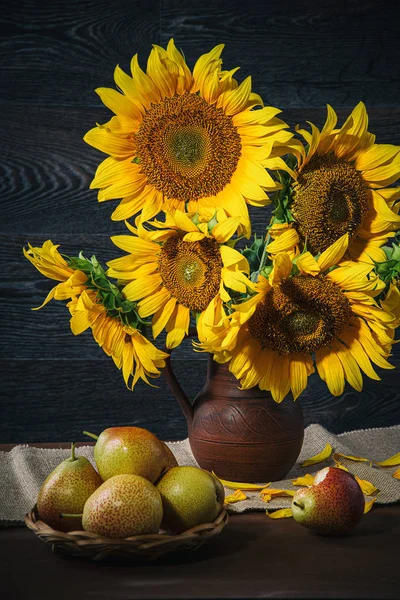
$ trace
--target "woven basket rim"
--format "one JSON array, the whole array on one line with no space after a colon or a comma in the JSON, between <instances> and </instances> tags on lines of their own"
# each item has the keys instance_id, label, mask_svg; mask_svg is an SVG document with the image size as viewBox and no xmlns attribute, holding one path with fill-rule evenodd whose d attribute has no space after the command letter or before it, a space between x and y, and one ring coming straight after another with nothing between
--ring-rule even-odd
<instances>
[{"instance_id":1,"label":"woven basket rim","mask_svg":"<svg viewBox=\"0 0 400 600\"><path fill-rule=\"evenodd\" d=\"M107 554L112 555L113 551L122 550L128 553L142 555L147 553L150 558L152 549L156 554L160 555L179 548L180 546L188 548L200 546L209 538L219 533L228 522L228 514L224 506L214 521L198 525L179 534L170 534L163 531L154 534L144 534L123 538L111 538L98 535L94 533L82 530L63 532L55 529L39 519L36 504L24 517L25 524L31 530L42 540L56 546L72 553L74 548L84 551L86 555L99 552L99 546L108 550Z\"/></svg>"}]
</instances>

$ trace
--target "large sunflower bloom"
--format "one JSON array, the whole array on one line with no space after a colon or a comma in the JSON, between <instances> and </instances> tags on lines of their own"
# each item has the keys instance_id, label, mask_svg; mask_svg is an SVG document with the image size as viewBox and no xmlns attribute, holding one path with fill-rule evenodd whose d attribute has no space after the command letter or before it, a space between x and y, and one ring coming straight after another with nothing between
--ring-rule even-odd
<instances>
[{"instance_id":1,"label":"large sunflower bloom","mask_svg":"<svg viewBox=\"0 0 400 600\"><path fill-rule=\"evenodd\" d=\"M158 377L161 369L165 366L165 360L169 355L156 348L138 329L125 325L117 318L108 316L105 307L98 300L95 290L84 290L80 296L72 299L67 305L72 316L70 323L72 332L78 335L90 328L94 338L108 356L111 356L118 369L122 370L123 378L128 388L133 389L139 378L151 385L148 378Z\"/></svg>"},{"instance_id":2,"label":"large sunflower bloom","mask_svg":"<svg viewBox=\"0 0 400 600\"><path fill-rule=\"evenodd\" d=\"M178 210L172 215L168 215L165 223L154 221L155 230L149 231L139 222L137 229L127 224L133 235L121 235L110 238L117 246L130 254L110 261L108 275L124 283L123 293L129 301L138 301L138 313L141 318L152 317L152 331L155 339L165 328L167 332L166 348L173 348L179 345L188 332L191 313L196 315L199 335L208 328L214 326L225 314L223 303L232 300L228 289L245 294L253 285L246 276L249 272L249 265L244 256L225 243L237 229L239 218L227 217L221 209L217 215L220 221L215 220L211 229L208 223L194 223L187 214Z\"/></svg>"},{"instance_id":3,"label":"large sunflower bloom","mask_svg":"<svg viewBox=\"0 0 400 600\"><path fill-rule=\"evenodd\" d=\"M292 140L293 152L298 158L298 167L291 173L294 180L290 211L295 220L294 229L282 234L280 241L280 249L288 250L296 243L305 246L314 254L320 253L346 233L349 237L348 257L354 260L372 263L386 260L381 247L400 226L397 201L400 197L400 188L388 187L400 177L400 146L375 143L375 136L368 132L368 117L364 103L359 102L340 129L336 129L337 115L329 104L327 118L321 131L311 123L311 133L297 127L296 131L302 136L307 144L306 149L299 140ZM277 244L273 242L270 248L271 253L275 253Z\"/></svg>"},{"instance_id":4,"label":"large sunflower bloom","mask_svg":"<svg viewBox=\"0 0 400 600\"><path fill-rule=\"evenodd\" d=\"M329 270L342 256L343 248L336 244L323 252L317 261L308 251L296 259L296 267L292 274L293 264L288 254L280 252L275 258L273 271L268 279L261 276L258 283L258 293L242 305L238 305L230 320L230 324L216 329L215 337L202 345L203 349L213 352L217 362L229 362L229 368L245 389L258 385L261 389L270 390L275 401L280 402L291 391L295 400L306 387L308 376L317 368L318 374L326 383L331 393L336 396L343 393L346 380L357 392L362 390L362 370L370 379L379 379L371 363L387 369L394 368L386 360L393 342L391 334L396 318L393 314L380 308L374 299L384 288L382 281L373 273L371 265L347 261L345 265Z\"/></svg>"},{"instance_id":5,"label":"large sunflower bloom","mask_svg":"<svg viewBox=\"0 0 400 600\"><path fill-rule=\"evenodd\" d=\"M82 271L71 268L66 261L58 251L59 245L54 245L49 239L40 247L34 247L28 244L28 249L23 248L24 255L36 268L40 273L49 278L61 282L52 289L47 296L41 306L33 310L38 310L48 303L51 299L62 300L69 299L80 294L86 288L87 276Z\"/></svg>"},{"instance_id":6,"label":"large sunflower bloom","mask_svg":"<svg viewBox=\"0 0 400 600\"><path fill-rule=\"evenodd\" d=\"M271 107L252 110L256 106L262 106L262 99L251 91L251 77L247 77L239 86L233 76L237 69L221 71L222 44L200 57L191 72L171 38L166 50L154 44L149 57L145 73L139 66L136 54L131 61L132 78L116 66L114 77L120 92L109 88L96 89L103 103L116 114L110 121L89 131L84 138L87 143L110 156L99 165L91 187L99 189L98 200L123 199L112 215L113 220L125 220L141 212L143 222L151 219L162 210L167 212L176 209L192 212L213 207L223 207L229 216L240 216L239 234L250 235L250 223L247 205L264 206L269 202L266 192L276 190L279 186L266 171L264 167L278 168L284 164L279 157L287 151L286 144L293 136L284 130L288 126L276 116L281 110Z\"/></svg>"}]
</instances>

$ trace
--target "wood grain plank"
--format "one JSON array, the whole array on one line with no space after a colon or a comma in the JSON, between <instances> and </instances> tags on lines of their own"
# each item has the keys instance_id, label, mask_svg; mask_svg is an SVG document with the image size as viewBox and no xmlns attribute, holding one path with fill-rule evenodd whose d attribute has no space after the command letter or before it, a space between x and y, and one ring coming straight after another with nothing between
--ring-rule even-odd
<instances>
[{"instance_id":1,"label":"wood grain plank","mask_svg":"<svg viewBox=\"0 0 400 600\"><path fill-rule=\"evenodd\" d=\"M126 389L121 376L110 360L101 361L85 360L65 360L41 361L34 358L30 360L9 360L0 362L0 375L3 381L0 408L0 439L2 443L46 441L58 441L85 440L80 432L85 429L96 433L109 426L130 425L142 426L151 430L163 439L183 439L187 434L185 421L175 400L162 378L157 381L158 389L152 388L140 382L133 393ZM311 376L308 388L301 396L300 401L304 411L306 424L318 423L335 433L361 428L382 427L400 423L400 396L397 371L385 371L381 383L366 379L363 392L357 393L347 386L343 395L336 398L330 395L324 383L315 375ZM193 359L173 361L177 376L192 399L204 385L207 363ZM399 368L400 360L399 354L393 362Z\"/></svg>"},{"instance_id":2,"label":"wood grain plank","mask_svg":"<svg viewBox=\"0 0 400 600\"><path fill-rule=\"evenodd\" d=\"M197 5L186 0L153 0L146 2L120 0L113 2L86 0L53 3L4 0L1 21L3 40L0 44L0 59L3 65L2 74L3 103L10 102L33 105L91 106L97 104L92 90L99 86L111 84L113 71L116 63L127 69L132 54L139 52L143 66L152 43L166 44L173 36L192 67L199 55L221 42L226 43L225 64L229 69L240 64L243 76L251 74L257 91L263 95L268 103L284 106L322 106L327 102L343 105L354 104L362 98L371 106L397 106L399 87L397 25L400 15L398 3L387 4L384 9L374 0L361 3L331 0L294 3L290 0L265 2L258 0L245 4L239 0L224 1L203 0L200 11Z\"/></svg>"},{"instance_id":3,"label":"wood grain plank","mask_svg":"<svg viewBox=\"0 0 400 600\"><path fill-rule=\"evenodd\" d=\"M2 67L0 78L3 104L16 103L29 106L54 104L67 107L92 106L97 104L97 98L93 91L97 87L113 85L113 71L118 63L128 71L130 59L136 52L140 53L144 65L152 44L160 42L160 0L149 0L145 3L138 0L117 0L110 2L103 0L76 0L51 2L23 0L16 2L3 0L0 18L0 60Z\"/></svg>"},{"instance_id":4,"label":"wood grain plank","mask_svg":"<svg viewBox=\"0 0 400 600\"><path fill-rule=\"evenodd\" d=\"M295 3L291 0L257 0L247 3L236 0L228 4L222 0L203 0L200 12L195 3L190 4L185 0L169 0L162 5L162 30L161 43L165 44L172 35L184 51L189 64L194 62L199 54L220 43L227 44L223 55L225 68L241 67L240 76L252 75L254 88L267 103L283 107L337 105L355 105L361 98L370 106L397 107L400 87L398 62L400 55L397 30L400 13L399 3L386 3L384 11L375 0L363 2L349 2L345 0L327 0L322 3L317 0Z\"/></svg>"},{"instance_id":5,"label":"wood grain plank","mask_svg":"<svg viewBox=\"0 0 400 600\"><path fill-rule=\"evenodd\" d=\"M83 143L82 136L97 121L102 122L108 118L108 111L100 107L94 109L30 108L28 112L24 107L8 105L2 114L8 126L3 131L3 146L6 150L0 162L0 193L2 200L2 211L0 231L8 234L29 232L58 234L63 233L105 233L112 235L126 230L122 222L111 222L110 217L119 201L97 202L97 191L88 189L98 165L106 156ZM387 109L370 108L370 131L376 134L378 143L400 144L400 108ZM326 109L287 109L281 114L291 127L298 123L305 124L308 119L321 127L325 123ZM254 229L257 233L257 217L266 222L264 208L250 211L256 224ZM349 109L337 110L341 123L349 113Z\"/></svg>"}]
</instances>

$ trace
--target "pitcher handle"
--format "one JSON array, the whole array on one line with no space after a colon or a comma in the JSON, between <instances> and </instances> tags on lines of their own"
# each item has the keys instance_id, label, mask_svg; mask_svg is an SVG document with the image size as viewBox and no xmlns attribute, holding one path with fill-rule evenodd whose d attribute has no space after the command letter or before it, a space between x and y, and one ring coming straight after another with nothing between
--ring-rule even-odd
<instances>
[{"instance_id":1,"label":"pitcher handle","mask_svg":"<svg viewBox=\"0 0 400 600\"><path fill-rule=\"evenodd\" d=\"M181 386L173 370L171 360L171 355L165 361L165 366L162 372L166 381L168 386L178 402L187 421L188 427L191 423L193 418L193 410L191 402ZM186 337L194 337L197 333L196 328L190 328ZM171 350L164 350L171 353Z\"/></svg>"}]
</instances>

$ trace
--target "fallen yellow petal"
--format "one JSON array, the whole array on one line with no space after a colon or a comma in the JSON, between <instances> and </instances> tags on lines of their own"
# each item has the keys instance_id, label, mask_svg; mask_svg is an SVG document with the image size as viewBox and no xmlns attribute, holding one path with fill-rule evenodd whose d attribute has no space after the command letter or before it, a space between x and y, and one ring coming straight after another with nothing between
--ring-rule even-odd
<instances>
[{"instance_id":1,"label":"fallen yellow petal","mask_svg":"<svg viewBox=\"0 0 400 600\"><path fill-rule=\"evenodd\" d=\"M234 492L235 493L225 496L224 502L227 504L231 504L245 500L247 497L242 490L238 489Z\"/></svg>"},{"instance_id":2,"label":"fallen yellow petal","mask_svg":"<svg viewBox=\"0 0 400 600\"><path fill-rule=\"evenodd\" d=\"M385 460L380 462L375 463L381 467L389 467L396 466L400 465L400 452Z\"/></svg>"},{"instance_id":3,"label":"fallen yellow petal","mask_svg":"<svg viewBox=\"0 0 400 600\"><path fill-rule=\"evenodd\" d=\"M301 464L302 467L316 464L324 461L325 460L329 458L332 452L332 447L328 442L325 447L321 452L316 455L311 457L312 458L307 459L302 463Z\"/></svg>"},{"instance_id":4,"label":"fallen yellow petal","mask_svg":"<svg viewBox=\"0 0 400 600\"><path fill-rule=\"evenodd\" d=\"M336 463L335 466L335 468L338 468L347 472L349 472L349 469L348 469L343 465L339 463Z\"/></svg>"},{"instance_id":5,"label":"fallen yellow petal","mask_svg":"<svg viewBox=\"0 0 400 600\"><path fill-rule=\"evenodd\" d=\"M364 514L368 513L371 509L376 500L376 498L374 498L370 500L365 502L364 513Z\"/></svg>"},{"instance_id":6,"label":"fallen yellow petal","mask_svg":"<svg viewBox=\"0 0 400 600\"><path fill-rule=\"evenodd\" d=\"M212 474L217 477L224 486L228 488L237 490L238 489L243 490L254 491L258 491L270 485L270 483L261 484L257 484L237 482L230 481L219 478L212 470Z\"/></svg>"},{"instance_id":7,"label":"fallen yellow petal","mask_svg":"<svg viewBox=\"0 0 400 600\"><path fill-rule=\"evenodd\" d=\"M356 475L354 475L361 488L362 492L366 495L371 496L379 491L372 483L366 480L361 479Z\"/></svg>"},{"instance_id":8,"label":"fallen yellow petal","mask_svg":"<svg viewBox=\"0 0 400 600\"><path fill-rule=\"evenodd\" d=\"M395 478L400 480L400 468L398 469L394 472L392 476Z\"/></svg>"},{"instance_id":9,"label":"fallen yellow petal","mask_svg":"<svg viewBox=\"0 0 400 600\"><path fill-rule=\"evenodd\" d=\"M285 509L280 509L272 512L266 511L266 514L272 519L278 519L292 517L292 512L291 508L283 508Z\"/></svg>"},{"instance_id":10,"label":"fallen yellow petal","mask_svg":"<svg viewBox=\"0 0 400 600\"><path fill-rule=\"evenodd\" d=\"M333 453L333 458L335 462L336 463L340 465L341 465L340 459L343 458L354 461L363 462L367 462L371 467L373 462L366 458L353 456L351 455L347 455L337 452Z\"/></svg>"},{"instance_id":11,"label":"fallen yellow petal","mask_svg":"<svg viewBox=\"0 0 400 600\"><path fill-rule=\"evenodd\" d=\"M296 486L300 486L307 487L313 485L314 481L314 477L310 474L306 474L306 475L299 477L296 479L292 481L292 484Z\"/></svg>"},{"instance_id":12,"label":"fallen yellow petal","mask_svg":"<svg viewBox=\"0 0 400 600\"><path fill-rule=\"evenodd\" d=\"M295 493L295 490L276 489L266 488L260 492L260 495L263 501L268 502L274 497L293 497Z\"/></svg>"}]
</instances>

